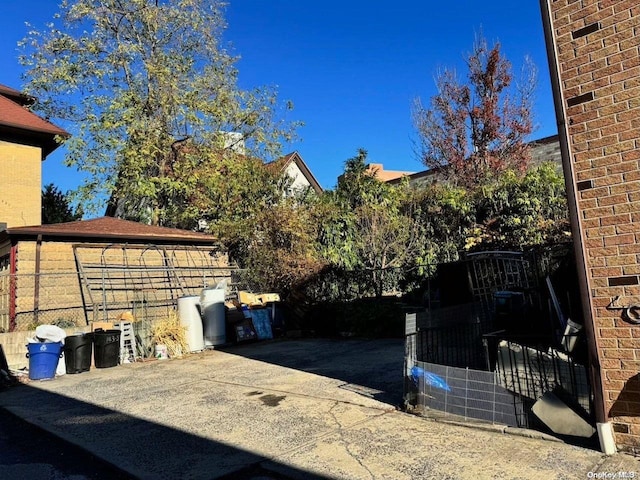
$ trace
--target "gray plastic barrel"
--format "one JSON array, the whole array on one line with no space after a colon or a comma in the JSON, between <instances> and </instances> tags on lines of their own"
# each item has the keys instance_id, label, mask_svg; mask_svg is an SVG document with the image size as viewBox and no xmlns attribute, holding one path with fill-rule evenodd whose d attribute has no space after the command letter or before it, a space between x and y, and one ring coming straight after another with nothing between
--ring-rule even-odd
<instances>
[{"instance_id":1,"label":"gray plastic barrel","mask_svg":"<svg viewBox=\"0 0 640 480\"><path fill-rule=\"evenodd\" d=\"M204 343L203 322L200 313L199 304L200 296L185 296L179 298L177 303L178 307L178 313L181 325L186 328L186 339L188 346L188 352L194 352L204 350Z\"/></svg>"},{"instance_id":2,"label":"gray plastic barrel","mask_svg":"<svg viewBox=\"0 0 640 480\"><path fill-rule=\"evenodd\" d=\"M225 312L224 299L225 301L225 289L210 288L206 288L202 290L200 298L200 304L203 322L204 336L204 342L205 346L214 346L226 343Z\"/></svg>"}]
</instances>

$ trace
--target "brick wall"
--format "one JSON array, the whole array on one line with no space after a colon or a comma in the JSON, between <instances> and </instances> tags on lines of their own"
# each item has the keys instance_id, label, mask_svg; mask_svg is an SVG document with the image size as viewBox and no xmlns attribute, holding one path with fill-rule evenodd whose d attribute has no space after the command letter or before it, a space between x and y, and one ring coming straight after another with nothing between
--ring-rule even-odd
<instances>
[{"instance_id":1,"label":"brick wall","mask_svg":"<svg viewBox=\"0 0 640 480\"><path fill-rule=\"evenodd\" d=\"M2 164L2 180L0 184L0 222L4 222L9 227L37 225L41 225L41 165L42 153L40 148L0 141L0 160Z\"/></svg>"},{"instance_id":2,"label":"brick wall","mask_svg":"<svg viewBox=\"0 0 640 480\"><path fill-rule=\"evenodd\" d=\"M572 170L571 187L575 196L585 261L586 279L591 306L595 344L599 362L605 413L612 422L618 449L640 453L640 325L634 325L622 319L621 311L606 308L617 295L619 305L640 304L640 5L639 0L548 0L551 28L558 65L559 84L568 140L568 155Z\"/></svg>"},{"instance_id":3,"label":"brick wall","mask_svg":"<svg viewBox=\"0 0 640 480\"><path fill-rule=\"evenodd\" d=\"M561 162L561 151L559 141L557 135L555 136L549 137L535 141L530 143L531 149L531 159L533 164L539 164L543 162L551 162L557 164L560 169Z\"/></svg>"},{"instance_id":4,"label":"brick wall","mask_svg":"<svg viewBox=\"0 0 640 480\"><path fill-rule=\"evenodd\" d=\"M38 323L54 323L62 320L85 326L87 321L104 320L116 321L124 311L139 309L135 316L151 321L164 318L174 310L178 296L199 294L204 285L214 285L222 279L230 277L228 258L225 253L210 254L211 247L183 247L175 246L159 247L129 244L125 246L102 244L77 246L78 258L83 266L83 272L90 281L90 289L77 274L73 242L42 241L40 252L40 274L36 276L36 242L32 240L21 240L17 246L17 274L14 280L16 294L15 303L15 322L17 330L26 330ZM10 330L9 296L11 291L9 275L5 272L0 277L0 330ZM167 268L165 264L169 261L173 269Z\"/></svg>"}]
</instances>

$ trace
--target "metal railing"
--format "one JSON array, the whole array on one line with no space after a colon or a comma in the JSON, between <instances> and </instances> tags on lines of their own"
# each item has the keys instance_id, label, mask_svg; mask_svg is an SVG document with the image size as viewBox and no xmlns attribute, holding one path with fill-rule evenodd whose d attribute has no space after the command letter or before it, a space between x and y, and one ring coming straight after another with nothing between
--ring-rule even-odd
<instances>
[{"instance_id":1,"label":"metal railing","mask_svg":"<svg viewBox=\"0 0 640 480\"><path fill-rule=\"evenodd\" d=\"M540 398L547 392L553 392L562 395L564 400L580 410L583 415L590 417L592 413L591 407L593 399L588 374L585 366L578 363L570 355L553 348L535 347L527 346L519 342L508 340L502 340L498 345L496 369L500 383L503 387L517 394L521 397L534 401Z\"/></svg>"},{"instance_id":2,"label":"metal railing","mask_svg":"<svg viewBox=\"0 0 640 480\"><path fill-rule=\"evenodd\" d=\"M417 330L416 337L417 357L420 361L450 366L483 370L487 369L488 361L482 339L482 334L491 329L491 326L487 319L486 312L479 303L469 303L459 305L428 310L417 314Z\"/></svg>"},{"instance_id":3,"label":"metal railing","mask_svg":"<svg viewBox=\"0 0 640 480\"><path fill-rule=\"evenodd\" d=\"M547 393L553 393L587 421L594 422L592 411L593 396L586 367L575 360L571 354L552 347L533 336L514 336L502 331L483 334L481 321L474 321L473 308L462 305L447 312L443 317L452 318L452 312L458 315L457 321L435 323L429 319L434 317L433 313L421 312L407 314L405 324L405 402L409 405L440 411L444 415L454 415L520 427L537 427L540 421L532 416L532 405Z\"/></svg>"}]
</instances>

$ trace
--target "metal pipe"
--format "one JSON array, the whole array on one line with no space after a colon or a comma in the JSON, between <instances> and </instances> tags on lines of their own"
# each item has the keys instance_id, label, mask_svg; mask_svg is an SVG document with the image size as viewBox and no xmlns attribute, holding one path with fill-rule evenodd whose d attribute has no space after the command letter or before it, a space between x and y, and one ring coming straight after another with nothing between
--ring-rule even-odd
<instances>
[{"instance_id":1,"label":"metal pipe","mask_svg":"<svg viewBox=\"0 0 640 480\"><path fill-rule=\"evenodd\" d=\"M16 300L17 290L17 266L18 244L14 241L12 242L10 253L10 264L9 307L9 331L12 332L16 330L17 324Z\"/></svg>"},{"instance_id":2,"label":"metal pipe","mask_svg":"<svg viewBox=\"0 0 640 480\"><path fill-rule=\"evenodd\" d=\"M549 0L540 0L541 11L548 59L561 154L564 174L576 262L584 319L584 327L587 339L589 362L589 372L594 395L594 410L596 422L604 425L608 420L604 399L603 379L598 354L598 342L595 333L595 326L593 308L590 293L590 286L587 271L586 252L581 233L581 220L578 208L575 187L576 183L575 174L571 160L568 132L560 76L556 46L553 36L552 19Z\"/></svg>"},{"instance_id":3,"label":"metal pipe","mask_svg":"<svg viewBox=\"0 0 640 480\"><path fill-rule=\"evenodd\" d=\"M40 283L41 261L42 235L41 234L37 236L36 243L35 258L35 262L34 295L34 321L36 325L39 324L39 314L40 292Z\"/></svg>"}]
</instances>

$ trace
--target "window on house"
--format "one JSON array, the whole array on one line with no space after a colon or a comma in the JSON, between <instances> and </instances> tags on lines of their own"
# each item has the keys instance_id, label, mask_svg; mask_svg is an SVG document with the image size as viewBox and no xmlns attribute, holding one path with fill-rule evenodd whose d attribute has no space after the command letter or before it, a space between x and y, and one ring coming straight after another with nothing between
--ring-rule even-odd
<instances>
[{"instance_id":1,"label":"window on house","mask_svg":"<svg viewBox=\"0 0 640 480\"><path fill-rule=\"evenodd\" d=\"M0 256L0 272L9 271L10 259L9 255L4 255L6 256Z\"/></svg>"}]
</instances>

